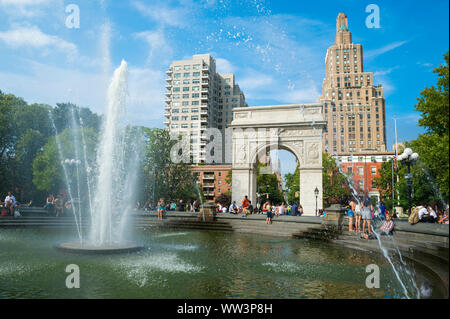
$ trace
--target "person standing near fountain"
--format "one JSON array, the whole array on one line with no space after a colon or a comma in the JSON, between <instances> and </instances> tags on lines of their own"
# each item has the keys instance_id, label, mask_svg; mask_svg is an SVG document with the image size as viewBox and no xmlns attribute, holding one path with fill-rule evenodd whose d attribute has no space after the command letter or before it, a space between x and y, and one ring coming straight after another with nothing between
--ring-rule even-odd
<instances>
[{"instance_id":1,"label":"person standing near fountain","mask_svg":"<svg viewBox=\"0 0 450 319\"><path fill-rule=\"evenodd\" d=\"M347 213L349 220L349 224L348 228L350 232L354 232L353 227L353 221L354 213L356 204L352 199L349 204L350 206Z\"/></svg>"},{"instance_id":2,"label":"person standing near fountain","mask_svg":"<svg viewBox=\"0 0 450 319\"><path fill-rule=\"evenodd\" d=\"M371 202L367 201L363 204L362 210L361 208L361 213L363 221L363 225L362 230L363 234L365 231L366 222L368 225L368 230L369 234L372 234L371 226L371 222L372 218L371 211L369 207L370 203Z\"/></svg>"},{"instance_id":3,"label":"person standing near fountain","mask_svg":"<svg viewBox=\"0 0 450 319\"><path fill-rule=\"evenodd\" d=\"M162 220L163 218L164 204L165 203L160 200L159 202L158 200L157 208L157 212L158 220Z\"/></svg>"},{"instance_id":4,"label":"person standing near fountain","mask_svg":"<svg viewBox=\"0 0 450 319\"><path fill-rule=\"evenodd\" d=\"M355 206L355 224L356 232L361 232L361 204L358 202Z\"/></svg>"},{"instance_id":5,"label":"person standing near fountain","mask_svg":"<svg viewBox=\"0 0 450 319\"><path fill-rule=\"evenodd\" d=\"M266 201L263 206L263 214L265 211L267 215L266 220L266 224L271 224L272 222L273 213L272 212L272 208L269 201Z\"/></svg>"}]
</instances>

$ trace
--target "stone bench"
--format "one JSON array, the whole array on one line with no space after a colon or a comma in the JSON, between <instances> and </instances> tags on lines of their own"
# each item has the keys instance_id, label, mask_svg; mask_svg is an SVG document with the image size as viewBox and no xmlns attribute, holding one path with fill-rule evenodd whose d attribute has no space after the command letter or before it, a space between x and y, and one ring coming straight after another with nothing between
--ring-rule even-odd
<instances>
[{"instance_id":1,"label":"stone bench","mask_svg":"<svg viewBox=\"0 0 450 319\"><path fill-rule=\"evenodd\" d=\"M42 207L16 207L16 211L18 211L19 212L21 216L53 216L53 214L49 213L48 210L47 210Z\"/></svg>"}]
</instances>

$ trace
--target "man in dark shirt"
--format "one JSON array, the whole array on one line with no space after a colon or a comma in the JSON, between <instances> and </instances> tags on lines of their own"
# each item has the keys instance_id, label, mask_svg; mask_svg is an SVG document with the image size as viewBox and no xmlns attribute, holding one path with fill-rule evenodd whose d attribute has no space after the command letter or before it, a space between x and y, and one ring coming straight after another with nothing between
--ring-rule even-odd
<instances>
[{"instance_id":1,"label":"man in dark shirt","mask_svg":"<svg viewBox=\"0 0 450 319\"><path fill-rule=\"evenodd\" d=\"M184 200L181 200L179 201L178 210L184 212L185 210L185 205L183 201Z\"/></svg>"}]
</instances>

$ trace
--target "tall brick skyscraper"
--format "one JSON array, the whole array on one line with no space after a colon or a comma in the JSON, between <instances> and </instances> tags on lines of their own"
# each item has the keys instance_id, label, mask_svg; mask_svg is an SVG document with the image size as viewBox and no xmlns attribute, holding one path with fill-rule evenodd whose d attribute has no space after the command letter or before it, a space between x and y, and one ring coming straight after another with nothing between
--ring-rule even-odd
<instances>
[{"instance_id":1,"label":"tall brick skyscraper","mask_svg":"<svg viewBox=\"0 0 450 319\"><path fill-rule=\"evenodd\" d=\"M332 154L365 153L386 152L385 103L383 95L383 89L381 85L373 85L373 77L372 72L364 72L363 61L363 50L362 45L353 43L351 33L348 28L347 16L343 13L339 13L336 22L336 36L334 44L328 48L325 61L326 67L326 73L322 87L322 96L318 99L324 103L323 115L329 126L324 133L324 150Z\"/></svg>"}]
</instances>

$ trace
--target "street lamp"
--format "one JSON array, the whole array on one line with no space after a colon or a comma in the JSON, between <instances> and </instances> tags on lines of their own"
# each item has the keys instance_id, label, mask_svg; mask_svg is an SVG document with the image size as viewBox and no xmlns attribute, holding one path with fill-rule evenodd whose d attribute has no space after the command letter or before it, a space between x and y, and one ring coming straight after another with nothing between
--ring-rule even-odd
<instances>
[{"instance_id":1,"label":"street lamp","mask_svg":"<svg viewBox=\"0 0 450 319\"><path fill-rule=\"evenodd\" d=\"M411 195L412 191L411 190L413 182L412 179L412 175L410 171L410 166L414 164L417 160L419 156L417 153L413 153L412 149L410 148L406 148L403 152L398 158L401 162L403 164L407 165L408 169L408 174L404 175L407 181L408 191L408 210L410 214L411 212Z\"/></svg>"},{"instance_id":2,"label":"street lamp","mask_svg":"<svg viewBox=\"0 0 450 319\"><path fill-rule=\"evenodd\" d=\"M317 208L317 201L319 193L319 189L316 187L314 191L314 192L316 199L316 206L315 215L317 216L318 211Z\"/></svg>"}]
</instances>

